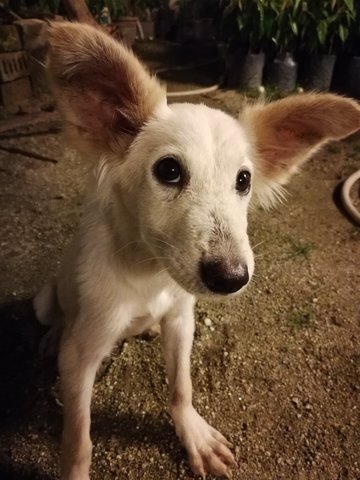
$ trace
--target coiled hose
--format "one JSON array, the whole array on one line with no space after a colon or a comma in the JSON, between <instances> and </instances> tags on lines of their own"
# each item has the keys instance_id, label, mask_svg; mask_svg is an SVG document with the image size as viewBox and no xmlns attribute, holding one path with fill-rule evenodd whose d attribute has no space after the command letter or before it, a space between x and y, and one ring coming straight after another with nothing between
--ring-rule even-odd
<instances>
[{"instance_id":1,"label":"coiled hose","mask_svg":"<svg viewBox=\"0 0 360 480\"><path fill-rule=\"evenodd\" d=\"M346 179L342 186L341 191L341 197L344 207L353 220L360 225L360 213L354 205L352 201L350 196L350 192L355 183L360 180L360 170L354 172L351 176Z\"/></svg>"}]
</instances>

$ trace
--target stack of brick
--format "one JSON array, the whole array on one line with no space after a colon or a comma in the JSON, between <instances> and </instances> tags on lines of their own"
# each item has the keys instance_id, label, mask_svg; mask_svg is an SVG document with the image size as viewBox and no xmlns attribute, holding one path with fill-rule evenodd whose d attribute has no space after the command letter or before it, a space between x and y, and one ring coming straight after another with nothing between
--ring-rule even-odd
<instances>
[{"instance_id":1,"label":"stack of brick","mask_svg":"<svg viewBox=\"0 0 360 480\"><path fill-rule=\"evenodd\" d=\"M25 105L30 98L32 94L30 75L28 64L28 58L27 54L23 48L21 38L18 29L15 25L0 25L0 102L9 112L16 112Z\"/></svg>"},{"instance_id":2,"label":"stack of brick","mask_svg":"<svg viewBox=\"0 0 360 480\"><path fill-rule=\"evenodd\" d=\"M33 18L31 19L27 19L17 20L15 23L21 34L23 46L28 56L28 65L32 83L33 91L35 94L39 93L48 92L48 81L44 67L46 60L48 23L40 19ZM55 16L54 20L62 18Z\"/></svg>"}]
</instances>

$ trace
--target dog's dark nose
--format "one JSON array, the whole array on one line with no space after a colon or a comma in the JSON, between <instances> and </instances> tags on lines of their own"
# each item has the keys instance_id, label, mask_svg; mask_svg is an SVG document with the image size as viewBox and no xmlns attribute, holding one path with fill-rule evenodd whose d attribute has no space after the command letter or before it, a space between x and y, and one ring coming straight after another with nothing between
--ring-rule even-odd
<instances>
[{"instance_id":1,"label":"dog's dark nose","mask_svg":"<svg viewBox=\"0 0 360 480\"><path fill-rule=\"evenodd\" d=\"M201 277L203 282L210 291L220 294L229 294L238 291L248 283L249 279L248 269L246 265L236 264L232 264L228 261L224 260L219 260L217 261L202 261L200 265Z\"/></svg>"}]
</instances>

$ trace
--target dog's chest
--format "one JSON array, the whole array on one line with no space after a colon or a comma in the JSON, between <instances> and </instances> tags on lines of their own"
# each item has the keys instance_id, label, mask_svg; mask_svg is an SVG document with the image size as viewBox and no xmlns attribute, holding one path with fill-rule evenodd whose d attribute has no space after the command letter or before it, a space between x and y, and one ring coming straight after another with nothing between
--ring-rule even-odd
<instances>
[{"instance_id":1,"label":"dog's chest","mask_svg":"<svg viewBox=\"0 0 360 480\"><path fill-rule=\"evenodd\" d=\"M158 292L150 298L144 298L145 303L144 304L144 308L147 313L146 315L150 316L156 320L160 320L169 310L173 302L172 296L169 291L165 289L159 292Z\"/></svg>"},{"instance_id":2,"label":"dog's chest","mask_svg":"<svg viewBox=\"0 0 360 480\"><path fill-rule=\"evenodd\" d=\"M155 282L151 277L147 279L142 279L133 284L133 287L129 293L129 299L132 305L133 317L151 317L156 320L159 320L166 314L173 304L174 300L174 292L168 287L167 283L159 281Z\"/></svg>"},{"instance_id":3,"label":"dog's chest","mask_svg":"<svg viewBox=\"0 0 360 480\"><path fill-rule=\"evenodd\" d=\"M134 336L142 333L147 330L160 321L169 310L173 303L173 298L169 291L165 289L157 292L152 292L153 296L148 296L149 292L145 289L142 293L134 297L134 301L131 309L132 313L130 321L126 329L125 336Z\"/></svg>"}]
</instances>

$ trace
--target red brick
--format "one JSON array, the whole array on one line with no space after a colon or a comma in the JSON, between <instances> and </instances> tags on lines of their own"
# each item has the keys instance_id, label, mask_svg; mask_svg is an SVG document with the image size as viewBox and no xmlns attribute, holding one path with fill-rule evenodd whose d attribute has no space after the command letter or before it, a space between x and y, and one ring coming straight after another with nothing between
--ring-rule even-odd
<instances>
[{"instance_id":1,"label":"red brick","mask_svg":"<svg viewBox=\"0 0 360 480\"><path fill-rule=\"evenodd\" d=\"M18 52L0 53L0 82L8 82L19 78L24 77L29 75L28 61L27 54L23 51Z\"/></svg>"}]
</instances>

